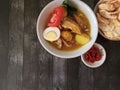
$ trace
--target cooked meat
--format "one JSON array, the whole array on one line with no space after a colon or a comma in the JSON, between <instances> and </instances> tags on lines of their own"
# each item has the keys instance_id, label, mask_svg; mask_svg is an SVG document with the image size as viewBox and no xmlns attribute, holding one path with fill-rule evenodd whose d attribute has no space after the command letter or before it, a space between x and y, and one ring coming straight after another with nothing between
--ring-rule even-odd
<instances>
[{"instance_id":1,"label":"cooked meat","mask_svg":"<svg viewBox=\"0 0 120 90\"><path fill-rule=\"evenodd\" d=\"M83 21L80 16L76 15L78 14L73 14L73 16L78 24L79 24L79 25L82 29L84 26L82 25L84 25Z\"/></svg>"},{"instance_id":2,"label":"cooked meat","mask_svg":"<svg viewBox=\"0 0 120 90\"><path fill-rule=\"evenodd\" d=\"M55 43L60 50L62 47L62 40L60 38L56 41L55 42Z\"/></svg>"},{"instance_id":3,"label":"cooked meat","mask_svg":"<svg viewBox=\"0 0 120 90\"><path fill-rule=\"evenodd\" d=\"M69 41L71 41L73 37L73 36L70 31L62 31L61 36L62 36L64 40Z\"/></svg>"},{"instance_id":4,"label":"cooked meat","mask_svg":"<svg viewBox=\"0 0 120 90\"><path fill-rule=\"evenodd\" d=\"M63 28L72 30L72 32L77 34L81 34L81 30L78 24L73 20L70 18L66 17L63 19L62 26Z\"/></svg>"},{"instance_id":5,"label":"cooked meat","mask_svg":"<svg viewBox=\"0 0 120 90\"><path fill-rule=\"evenodd\" d=\"M63 43L66 47L71 47L72 45L67 43L66 41L62 39Z\"/></svg>"}]
</instances>

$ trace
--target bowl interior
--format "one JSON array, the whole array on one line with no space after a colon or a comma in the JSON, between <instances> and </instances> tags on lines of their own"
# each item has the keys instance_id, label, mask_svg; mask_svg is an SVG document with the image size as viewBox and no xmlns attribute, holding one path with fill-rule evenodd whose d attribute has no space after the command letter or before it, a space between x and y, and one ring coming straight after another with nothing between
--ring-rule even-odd
<instances>
[{"instance_id":1,"label":"bowl interior","mask_svg":"<svg viewBox=\"0 0 120 90\"><path fill-rule=\"evenodd\" d=\"M62 51L56 49L50 45L49 44L45 39L44 41L43 35L43 31L45 28L46 23L47 19L51 12L54 8L61 5L63 1L64 0L55 0L51 2L50 2L41 12L38 18L37 25L37 35L39 39L39 40L42 45L47 51L55 56L63 58L73 58L79 56L83 54L91 48L95 41L97 37L98 33L98 24L95 16L93 12L90 7L83 2L78 0L70 0L70 2L72 3L72 7L73 6L80 9L88 18L90 23L91 29L91 38L90 42L85 45L79 49L72 51L68 52Z\"/></svg>"}]
</instances>

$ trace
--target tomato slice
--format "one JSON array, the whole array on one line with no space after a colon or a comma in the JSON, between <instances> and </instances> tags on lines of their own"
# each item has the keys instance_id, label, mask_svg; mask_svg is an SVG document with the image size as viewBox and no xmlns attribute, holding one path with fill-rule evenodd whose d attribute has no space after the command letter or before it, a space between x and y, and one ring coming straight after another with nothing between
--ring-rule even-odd
<instances>
[{"instance_id":1,"label":"tomato slice","mask_svg":"<svg viewBox=\"0 0 120 90\"><path fill-rule=\"evenodd\" d=\"M53 12L49 22L48 25L48 26L52 26L55 27L59 26L62 20L64 13L64 7L60 6L56 8L55 8Z\"/></svg>"}]
</instances>

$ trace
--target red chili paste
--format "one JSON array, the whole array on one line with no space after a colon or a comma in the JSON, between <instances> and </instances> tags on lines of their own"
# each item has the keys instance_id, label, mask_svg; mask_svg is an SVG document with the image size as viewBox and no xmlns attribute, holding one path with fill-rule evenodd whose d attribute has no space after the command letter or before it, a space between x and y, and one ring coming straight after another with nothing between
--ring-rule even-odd
<instances>
[{"instance_id":1,"label":"red chili paste","mask_svg":"<svg viewBox=\"0 0 120 90\"><path fill-rule=\"evenodd\" d=\"M85 60L86 60L93 63L96 61L99 61L100 60L102 55L101 54L100 49L94 45L93 45L91 49L86 53L85 54L84 56Z\"/></svg>"}]
</instances>

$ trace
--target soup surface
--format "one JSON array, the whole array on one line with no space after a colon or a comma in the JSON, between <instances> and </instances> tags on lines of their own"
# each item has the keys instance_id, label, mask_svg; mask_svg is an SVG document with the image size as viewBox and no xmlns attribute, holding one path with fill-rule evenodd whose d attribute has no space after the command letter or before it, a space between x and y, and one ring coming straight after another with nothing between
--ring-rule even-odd
<instances>
[{"instance_id":1,"label":"soup surface","mask_svg":"<svg viewBox=\"0 0 120 90\"><path fill-rule=\"evenodd\" d=\"M58 31L56 32L55 30L56 36L57 38L57 35L59 35L57 40L55 38L55 41L48 41L50 45L57 49L64 51L72 51L77 49L88 43L90 40L90 32L91 30L89 21L85 14L80 10L76 9L75 11L71 12L63 6L60 6L56 8L55 9L51 14L46 24L46 28L51 27L51 28L53 27L57 27L59 30L60 34L58 34ZM53 29L52 31L54 31ZM45 30L44 31L45 33Z\"/></svg>"}]
</instances>

